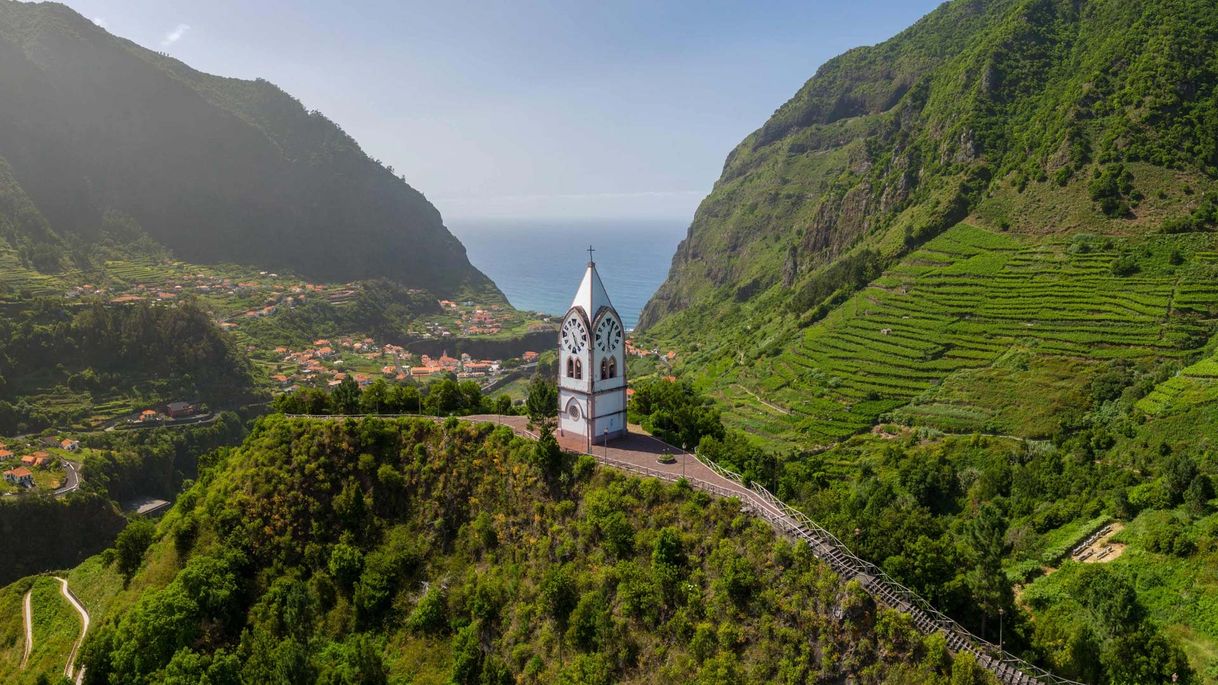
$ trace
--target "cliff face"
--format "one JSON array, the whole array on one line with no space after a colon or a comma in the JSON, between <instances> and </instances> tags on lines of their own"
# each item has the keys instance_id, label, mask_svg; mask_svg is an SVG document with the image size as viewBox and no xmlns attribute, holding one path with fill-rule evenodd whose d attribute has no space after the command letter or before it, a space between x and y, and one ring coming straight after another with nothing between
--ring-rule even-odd
<instances>
[{"instance_id":1,"label":"cliff face","mask_svg":"<svg viewBox=\"0 0 1218 685\"><path fill-rule=\"evenodd\" d=\"M651 327L672 314L690 309L711 310L726 301L746 301L779 285L779 295L798 295L831 261L866 246L894 258L1002 195L1002 212L987 216L1000 227L1029 232L1070 229L1123 233L1156 229L1163 213L1149 194L1126 215L1106 217L1082 191L1107 164L1138 162L1191 175L1205 186L1218 164L1217 121L1215 34L1218 24L1212 5L1197 1L956 0L945 4L905 31L880 45L852 50L826 63L804 87L730 154L713 192L703 201L675 255L669 277L645 309L639 327ZM1090 216L1066 226L1048 224L1081 205ZM1024 213L1030 205L1048 205L1048 212Z\"/></svg>"},{"instance_id":2,"label":"cliff face","mask_svg":"<svg viewBox=\"0 0 1218 685\"><path fill-rule=\"evenodd\" d=\"M363 152L355 141L320 113L306 111L298 101L266 81L246 81L211 76L109 34L64 6L0 1L0 133L0 234L26 258L53 269L62 245L101 240L116 233L146 233L187 261L245 263L292 270L321 279L345 280L382 276L445 294L467 288L494 292L494 284L469 264L462 244L445 229L438 211L418 192Z\"/></svg>"}]
</instances>

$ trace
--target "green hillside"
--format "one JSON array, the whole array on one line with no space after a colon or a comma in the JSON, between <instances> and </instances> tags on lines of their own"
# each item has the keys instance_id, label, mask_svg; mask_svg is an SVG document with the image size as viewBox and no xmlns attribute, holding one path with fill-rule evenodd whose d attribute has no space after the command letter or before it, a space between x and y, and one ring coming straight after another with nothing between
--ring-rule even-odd
<instances>
[{"instance_id":1,"label":"green hillside","mask_svg":"<svg viewBox=\"0 0 1218 685\"><path fill-rule=\"evenodd\" d=\"M713 192L701 203L664 284L645 308L639 345L676 350L675 373L718 401L728 436L701 442L700 451L758 480L965 624L991 637L1001 609L1027 652L1056 672L1088 682L1165 682L1186 657L1198 682L1218 682L1213 488L1218 400L1214 362L1218 315L1218 15L1213 3L1184 0L955 0L888 41L834 58L729 156ZM1094 531L1111 523L1118 532L1083 563L1064 557Z\"/></svg>"},{"instance_id":2,"label":"green hillside","mask_svg":"<svg viewBox=\"0 0 1218 685\"><path fill-rule=\"evenodd\" d=\"M337 125L264 80L246 81L202 74L179 62L112 35L61 4L5 1L0 5L0 135L0 240L19 255L23 265L48 273L71 266L85 267L100 243L148 238L169 248L178 258L197 263L238 263L291 271L316 279L338 281L383 277L440 294L479 293L502 299L492 282L470 265L463 246L446 229L436 208L390 169L370 157Z\"/></svg>"},{"instance_id":3,"label":"green hillside","mask_svg":"<svg viewBox=\"0 0 1218 685\"><path fill-rule=\"evenodd\" d=\"M88 427L139 409L179 400L203 402L216 409L240 407L258 397L249 360L197 303L108 305L99 302L73 307L59 300L41 299L8 305L0 315L0 434L13 435L51 428Z\"/></svg>"},{"instance_id":4,"label":"green hillside","mask_svg":"<svg viewBox=\"0 0 1218 685\"><path fill-rule=\"evenodd\" d=\"M1085 410L1085 385L1110 365L1127 362L1148 369L1169 360L1192 361L1212 333L1218 293L1213 287L1216 164L1218 149L1218 59L1214 48L1218 11L1202 2L992 0L949 2L884 44L851 51L825 64L800 92L729 156L722 177L701 205L664 284L641 317L647 337L683 350L684 366L727 404L728 421L773 443L804 447L827 445L889 418L950 430L1048 436L1064 412Z\"/></svg>"},{"instance_id":5,"label":"green hillside","mask_svg":"<svg viewBox=\"0 0 1218 685\"><path fill-rule=\"evenodd\" d=\"M940 638L920 639L906 618L876 608L859 588L843 584L801 545L791 545L730 501L714 500L685 488L616 475L597 468L591 460L554 459L546 450L489 425L393 420L329 422L265 417L246 442L203 474L157 527L146 553L127 533L109 561L89 560L68 577L94 614L94 628L84 650L88 682L415 683L801 682L850 678L855 682L986 683L967 661L950 659ZM15 649L0 643L0 657L11 665ZM125 565L134 570L126 583L116 571Z\"/></svg>"},{"instance_id":6,"label":"green hillside","mask_svg":"<svg viewBox=\"0 0 1218 685\"><path fill-rule=\"evenodd\" d=\"M853 50L826 63L799 92L729 155L719 182L697 211L686 240L678 248L669 278L649 304L640 324L646 328L689 309L723 313L765 291L779 291L809 310L823 300L824 265L867 246L877 249L884 264L974 212L1021 234L1089 230L1113 235L1156 231L1165 219L1189 213L1212 183L1218 160L1218 58L1213 48L1218 12L1205 0L1101 0L1083 3L1060 0L958 0L947 3L885 44ZM1120 164L1144 166L1123 179Z\"/></svg>"},{"instance_id":7,"label":"green hillside","mask_svg":"<svg viewBox=\"0 0 1218 685\"><path fill-rule=\"evenodd\" d=\"M1208 340L1218 308L1218 239L1210 234L1106 238L1088 234L1041 238L1000 233L961 223L888 268L883 275L806 327L797 319L774 313L698 346L684 361L685 370L703 376L724 402L730 423L758 435L802 446L831 443L870 427L882 417L957 432L984 432L1049 437L1063 414L1087 407L1088 385L1096 375L1124 364L1149 369L1192 358ZM1204 372L1204 364L1182 372L1177 384Z\"/></svg>"}]
</instances>

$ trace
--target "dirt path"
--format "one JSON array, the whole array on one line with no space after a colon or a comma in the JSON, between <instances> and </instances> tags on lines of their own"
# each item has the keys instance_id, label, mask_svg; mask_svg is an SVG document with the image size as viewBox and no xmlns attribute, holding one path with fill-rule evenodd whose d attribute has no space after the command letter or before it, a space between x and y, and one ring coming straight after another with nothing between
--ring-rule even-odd
<instances>
[{"instance_id":1,"label":"dirt path","mask_svg":"<svg viewBox=\"0 0 1218 685\"><path fill-rule=\"evenodd\" d=\"M75 664L79 651L90 625L90 615L81 603L71 591L65 578L55 577L61 583L61 594L76 610L80 614L82 625L80 636L73 645L63 674L78 685L83 682L84 668L75 669Z\"/></svg>"},{"instance_id":2,"label":"dirt path","mask_svg":"<svg viewBox=\"0 0 1218 685\"><path fill-rule=\"evenodd\" d=\"M23 670L27 667L28 660L32 651L33 642L32 625L32 607L31 603L32 595L32 589L25 593L23 600L23 616L25 636L24 650L22 660L19 668Z\"/></svg>"},{"instance_id":3,"label":"dirt path","mask_svg":"<svg viewBox=\"0 0 1218 685\"><path fill-rule=\"evenodd\" d=\"M735 386L752 397L758 402L776 412L789 416L793 413L791 410L781 407L763 399L755 393L742 385L736 382Z\"/></svg>"}]
</instances>

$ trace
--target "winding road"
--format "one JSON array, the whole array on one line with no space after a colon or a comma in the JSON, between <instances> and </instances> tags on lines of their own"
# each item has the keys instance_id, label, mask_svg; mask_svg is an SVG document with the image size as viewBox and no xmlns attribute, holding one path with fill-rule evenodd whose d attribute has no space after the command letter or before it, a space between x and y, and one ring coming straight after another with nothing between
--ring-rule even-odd
<instances>
[{"instance_id":1,"label":"winding road","mask_svg":"<svg viewBox=\"0 0 1218 685\"><path fill-rule=\"evenodd\" d=\"M52 494L57 497L65 495L78 490L80 486L79 467L77 463L64 459L63 462L65 466L65 476L64 483L61 487L54 490Z\"/></svg>"},{"instance_id":2,"label":"winding road","mask_svg":"<svg viewBox=\"0 0 1218 685\"><path fill-rule=\"evenodd\" d=\"M81 617L82 629L69 654L64 671L64 676L78 685L83 682L84 668L76 669L75 664L79 651L90 625L90 615L83 605L70 589L67 580L61 577L54 577L59 581L61 594L75 609ZM32 651L33 643L32 608L32 588L23 596L23 617L25 636L24 651L20 667L21 671L26 668Z\"/></svg>"},{"instance_id":3,"label":"winding road","mask_svg":"<svg viewBox=\"0 0 1218 685\"><path fill-rule=\"evenodd\" d=\"M63 675L78 685L83 682L84 672L84 666L76 671L75 664L79 651L90 625L90 615L83 605L69 588L67 579L60 577L55 578L61 583L61 594L76 610L80 614L82 627L80 635L73 645Z\"/></svg>"},{"instance_id":4,"label":"winding road","mask_svg":"<svg viewBox=\"0 0 1218 685\"><path fill-rule=\"evenodd\" d=\"M26 667L32 650L33 643L32 624L32 609L31 605L32 589L26 592L23 598L23 616L25 636L24 650L20 668L23 671Z\"/></svg>"}]
</instances>

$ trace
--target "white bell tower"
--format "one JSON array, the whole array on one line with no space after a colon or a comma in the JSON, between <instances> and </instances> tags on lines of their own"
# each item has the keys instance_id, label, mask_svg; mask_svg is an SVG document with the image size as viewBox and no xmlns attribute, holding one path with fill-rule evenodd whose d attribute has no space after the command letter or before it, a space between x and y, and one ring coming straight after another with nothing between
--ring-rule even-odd
<instances>
[{"instance_id":1,"label":"white bell tower","mask_svg":"<svg viewBox=\"0 0 1218 685\"><path fill-rule=\"evenodd\" d=\"M573 301L563 320L559 336L558 382L559 394L559 428L562 433L571 433L585 437L587 445L600 444L626 433L626 400L625 333L619 316L610 301L592 259L593 248L589 247L589 260L586 271Z\"/></svg>"}]
</instances>

